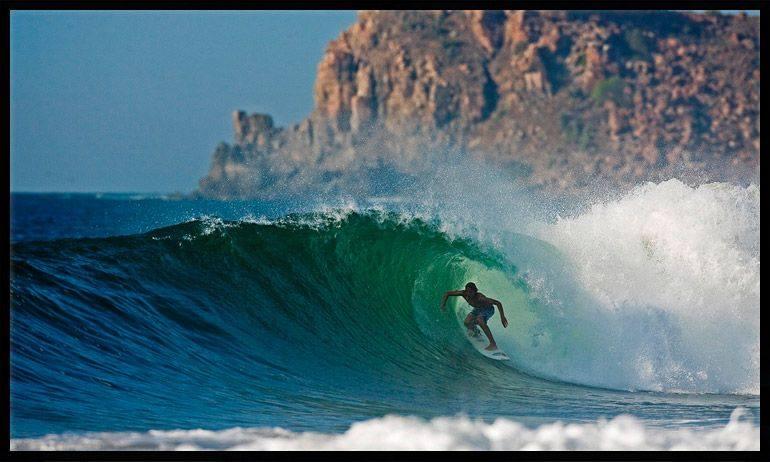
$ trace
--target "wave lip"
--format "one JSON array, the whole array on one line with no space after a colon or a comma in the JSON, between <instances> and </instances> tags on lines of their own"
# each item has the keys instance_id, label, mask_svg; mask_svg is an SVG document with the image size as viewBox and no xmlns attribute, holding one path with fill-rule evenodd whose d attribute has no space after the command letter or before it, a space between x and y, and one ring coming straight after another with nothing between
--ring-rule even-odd
<instances>
[{"instance_id":1,"label":"wave lip","mask_svg":"<svg viewBox=\"0 0 770 462\"><path fill-rule=\"evenodd\" d=\"M355 423L344 433L293 432L280 428L233 428L217 431L203 429L137 432L115 432L51 435L34 439L12 439L10 445L11 450L710 450L760 450L760 432L758 427L743 419L745 410L738 408L732 412L729 422L723 427L715 429L673 429L650 427L631 415L621 415L609 420L602 419L589 423L567 423L557 422L530 428L514 420L499 418L490 423L470 419L464 416L440 417L429 420L411 416L390 415Z\"/></svg>"}]
</instances>

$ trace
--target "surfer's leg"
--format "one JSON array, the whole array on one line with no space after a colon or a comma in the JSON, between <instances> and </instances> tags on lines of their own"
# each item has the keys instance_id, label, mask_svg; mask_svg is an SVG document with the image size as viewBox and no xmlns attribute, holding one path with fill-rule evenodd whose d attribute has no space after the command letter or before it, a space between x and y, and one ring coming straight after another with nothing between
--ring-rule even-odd
<instances>
[{"instance_id":1,"label":"surfer's leg","mask_svg":"<svg viewBox=\"0 0 770 462\"><path fill-rule=\"evenodd\" d=\"M469 335L478 335L478 331L475 326L476 322L476 317L473 312L467 315L464 321L464 324L468 330Z\"/></svg>"},{"instance_id":2,"label":"surfer's leg","mask_svg":"<svg viewBox=\"0 0 770 462\"><path fill-rule=\"evenodd\" d=\"M478 316L476 319L477 324L479 325L487 337L490 343L485 349L488 350L493 350L497 349L496 343L489 328L484 320L483 316Z\"/></svg>"},{"instance_id":3,"label":"surfer's leg","mask_svg":"<svg viewBox=\"0 0 770 462\"><path fill-rule=\"evenodd\" d=\"M469 313L466 317L464 321L464 325L470 330L473 329L475 322L475 317L473 313Z\"/></svg>"}]
</instances>

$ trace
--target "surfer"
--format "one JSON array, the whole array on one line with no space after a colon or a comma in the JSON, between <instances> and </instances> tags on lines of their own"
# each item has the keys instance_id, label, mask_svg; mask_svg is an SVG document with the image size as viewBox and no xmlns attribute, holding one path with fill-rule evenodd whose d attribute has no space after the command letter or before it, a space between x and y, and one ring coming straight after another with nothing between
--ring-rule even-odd
<instances>
[{"instance_id":1,"label":"surfer","mask_svg":"<svg viewBox=\"0 0 770 462\"><path fill-rule=\"evenodd\" d=\"M466 301L470 305L474 308L464 320L464 324L468 329L471 336L477 332L474 325L479 325L487 337L490 343L485 349L490 351L498 349L496 343L486 322L494 315L494 306L498 307L503 327L507 327L508 323L504 313L502 304L498 301L487 297L477 290L477 286L472 282L468 282L463 290L447 291L442 298L441 306L441 310L444 311L446 302L449 296L462 296Z\"/></svg>"}]
</instances>

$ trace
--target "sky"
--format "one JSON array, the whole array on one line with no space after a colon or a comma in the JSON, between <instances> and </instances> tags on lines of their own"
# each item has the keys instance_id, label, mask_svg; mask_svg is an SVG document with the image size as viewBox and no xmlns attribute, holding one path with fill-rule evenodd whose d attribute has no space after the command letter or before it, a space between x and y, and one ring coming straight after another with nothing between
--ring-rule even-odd
<instances>
[{"instance_id":1,"label":"sky","mask_svg":"<svg viewBox=\"0 0 770 462\"><path fill-rule=\"evenodd\" d=\"M184 12L162 11L127 12L61 11L12 11L10 44L11 140L11 192L191 192L207 172L214 148L221 141L232 142L231 111L238 109L271 114L278 126L300 122L313 108L313 86L316 70L327 43L355 22L355 11L260 11Z\"/></svg>"},{"instance_id":2,"label":"sky","mask_svg":"<svg viewBox=\"0 0 770 462\"><path fill-rule=\"evenodd\" d=\"M313 108L313 85L317 66L328 43L356 21L355 11L143 12L12 11L11 21L11 191L58 192L189 192L196 188L198 180L207 173L213 151L220 141L232 142L231 111L269 112L280 127L301 121Z\"/></svg>"}]
</instances>

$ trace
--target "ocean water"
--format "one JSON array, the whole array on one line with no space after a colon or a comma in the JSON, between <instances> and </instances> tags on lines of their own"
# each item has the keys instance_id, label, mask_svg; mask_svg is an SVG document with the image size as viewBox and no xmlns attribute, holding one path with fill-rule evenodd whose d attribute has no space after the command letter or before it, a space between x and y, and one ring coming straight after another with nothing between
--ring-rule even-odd
<instances>
[{"instance_id":1,"label":"ocean water","mask_svg":"<svg viewBox=\"0 0 770 462\"><path fill-rule=\"evenodd\" d=\"M439 181L395 197L284 202L171 200L159 195L11 194L11 449L759 449L760 398L759 331L760 282L759 187L714 183L691 187L676 179L586 201L570 209L553 209L493 179L494 195L484 188L464 188L468 171L442 174ZM447 312L438 310L443 291L462 288L468 280L503 304L510 326L504 329L496 312L489 325L509 363L482 357L464 337L461 321L470 309L461 299L450 299Z\"/></svg>"}]
</instances>

